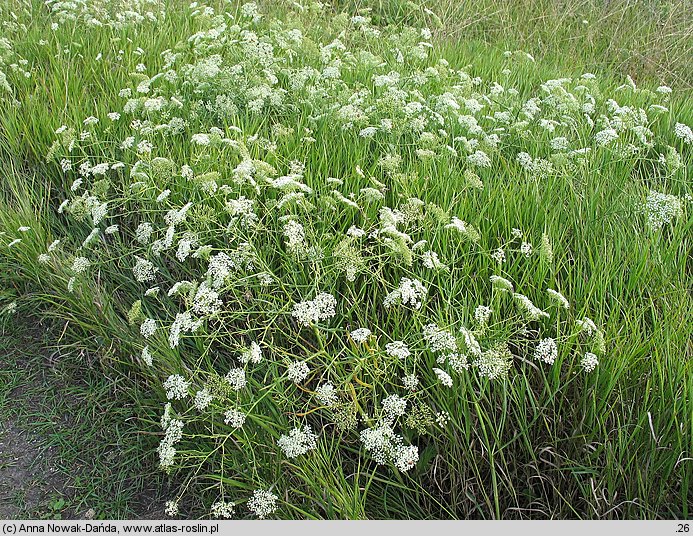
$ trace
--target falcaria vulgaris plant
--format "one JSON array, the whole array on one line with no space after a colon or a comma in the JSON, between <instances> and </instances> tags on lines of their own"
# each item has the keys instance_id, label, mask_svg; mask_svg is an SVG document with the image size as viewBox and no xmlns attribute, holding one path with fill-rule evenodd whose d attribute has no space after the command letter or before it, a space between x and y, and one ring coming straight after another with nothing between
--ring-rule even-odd
<instances>
[{"instance_id":1,"label":"falcaria vulgaris plant","mask_svg":"<svg viewBox=\"0 0 693 536\"><path fill-rule=\"evenodd\" d=\"M60 127L46 158L63 173L67 194L56 210L70 232L49 244L37 260L48 273L65 275L63 291L88 302L92 285L101 285L128 331L113 335L113 343L161 397L159 465L180 483L166 509L176 516L182 499L199 496L211 517L269 517L333 509L319 490L337 472L358 480L337 502L384 482L415 491L444 460L450 443L470 430L462 411L479 394L512 406L503 389L520 378L528 384L526 394L547 389L562 398L572 389L585 389L610 353L594 303L575 303L567 292L570 267L558 264L562 240L541 227L511 221L512 214L488 214L471 203L503 168L526 187L543 190L612 159L637 162L649 158L662 177L678 172L693 137L688 126L678 123L660 136L670 89L642 90L631 80L610 95L595 75L548 80L535 88L516 88L508 79L488 80L474 74L474 67L451 64L435 46L430 28L374 24L367 15L332 14L321 3L297 3L277 17L250 3L222 10L195 2L188 9L193 30L152 64L121 65L131 70L129 86L116 88L121 105L103 116ZM643 232L656 233L686 212L689 199L652 190L638 209L644 215ZM127 16L101 21L115 28L154 23L165 15L162 5L139 3ZM107 17L96 2L88 12L72 12L68 3L50 3L56 22ZM504 53L508 69L535 61L521 51ZM326 482L305 483L310 475L319 474Z\"/></svg>"}]
</instances>

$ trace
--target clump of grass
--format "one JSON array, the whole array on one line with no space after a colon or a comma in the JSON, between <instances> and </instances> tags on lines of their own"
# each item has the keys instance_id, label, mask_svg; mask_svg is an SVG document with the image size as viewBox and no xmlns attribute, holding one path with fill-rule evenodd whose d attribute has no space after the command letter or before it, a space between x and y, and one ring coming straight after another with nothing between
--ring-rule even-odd
<instances>
[{"instance_id":1,"label":"clump of grass","mask_svg":"<svg viewBox=\"0 0 693 536\"><path fill-rule=\"evenodd\" d=\"M685 262L690 249L690 108L667 87L590 73L555 77L530 53L516 49L488 51L474 59L433 33L452 15L407 3L341 13L316 3L273 6L196 5L156 22L114 18L94 5L87 14L52 9L37 19L57 27L44 44L40 27L18 28L11 54L44 57L45 88L36 83L29 60L10 77L2 106L8 117L3 151L27 156L21 166L51 178L49 188L37 193L20 179L10 182L5 195L18 206L0 215L7 280L66 323L69 338L145 382L161 403L158 413L142 407L143 419L161 429L156 461L181 483L166 506L170 515L308 518L437 517L646 517L687 515L691 421L686 325L691 315ZM20 137L33 127L25 108L34 99L56 98L65 81L69 100L100 84L99 102L66 106L62 116L46 118L30 140ZM64 80L66 63L94 69L87 81ZM75 54L78 26L95 18L103 24L82 30L89 49ZM57 212L33 214L32 203L39 196Z\"/></svg>"},{"instance_id":2,"label":"clump of grass","mask_svg":"<svg viewBox=\"0 0 693 536\"><path fill-rule=\"evenodd\" d=\"M8 452L2 451L2 458L12 464L15 473L24 471L23 479L15 478L15 487L7 482L7 475L3 474L4 493L1 499L4 514L15 512L13 517L48 519L78 518L97 519L161 516L163 512L160 496L165 495L166 481L149 462L147 452L156 445L154 426L150 429L140 420L144 408L154 403L125 376L111 369L107 373L79 347L72 349L67 345L57 350L55 343L63 326L38 321L26 304L21 304L14 313L0 315L0 380L3 390L0 400L0 415L5 425L0 433L4 444L19 450L18 437L29 441L26 453L17 461L7 460ZM127 390L119 387L127 383Z\"/></svg>"}]
</instances>

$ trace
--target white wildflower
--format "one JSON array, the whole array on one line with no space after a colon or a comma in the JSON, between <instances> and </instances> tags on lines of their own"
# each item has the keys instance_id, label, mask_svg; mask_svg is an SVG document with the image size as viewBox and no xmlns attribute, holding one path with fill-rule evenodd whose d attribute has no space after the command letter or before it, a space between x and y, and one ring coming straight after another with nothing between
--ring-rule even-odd
<instances>
[{"instance_id":1,"label":"white wildflower","mask_svg":"<svg viewBox=\"0 0 693 536\"><path fill-rule=\"evenodd\" d=\"M580 364L586 373L592 372L599 364L598 358L595 354L590 352L586 352L580 361Z\"/></svg>"},{"instance_id":2,"label":"white wildflower","mask_svg":"<svg viewBox=\"0 0 693 536\"><path fill-rule=\"evenodd\" d=\"M551 338L546 338L541 340L535 349L534 354L534 359L550 364L553 364L557 358L558 352L557 346L555 340Z\"/></svg>"},{"instance_id":3,"label":"white wildflower","mask_svg":"<svg viewBox=\"0 0 693 536\"><path fill-rule=\"evenodd\" d=\"M141 282L145 282L150 281L155 279L155 275L158 270L151 262L145 259L136 256L137 261L135 265L132 270L136 281Z\"/></svg>"},{"instance_id":4,"label":"white wildflower","mask_svg":"<svg viewBox=\"0 0 693 536\"><path fill-rule=\"evenodd\" d=\"M501 248L497 249L491 253L491 257L497 264L501 264L505 262L506 258L506 256L505 251Z\"/></svg>"},{"instance_id":5,"label":"white wildflower","mask_svg":"<svg viewBox=\"0 0 693 536\"><path fill-rule=\"evenodd\" d=\"M156 320L149 318L143 321L140 327L140 331L142 335L146 338L151 337L155 332L157 328Z\"/></svg>"},{"instance_id":6,"label":"white wildflower","mask_svg":"<svg viewBox=\"0 0 693 536\"><path fill-rule=\"evenodd\" d=\"M399 287L387 295L384 301L384 307L389 308L396 304L410 305L415 309L420 309L422 305L423 301L427 294L427 288L419 280L406 278L402 278Z\"/></svg>"},{"instance_id":7,"label":"white wildflower","mask_svg":"<svg viewBox=\"0 0 693 536\"><path fill-rule=\"evenodd\" d=\"M308 375L310 371L309 367L305 362L295 361L288 366L287 373L288 378L293 382L297 384L303 382Z\"/></svg>"},{"instance_id":8,"label":"white wildflower","mask_svg":"<svg viewBox=\"0 0 693 536\"><path fill-rule=\"evenodd\" d=\"M225 377L225 381L226 380L233 390L238 391L242 389L247 385L247 381L246 377L245 370L241 368L235 368L230 370Z\"/></svg>"},{"instance_id":9,"label":"white wildflower","mask_svg":"<svg viewBox=\"0 0 693 536\"><path fill-rule=\"evenodd\" d=\"M564 295L559 292L552 289L547 289L547 292L551 298L555 301L560 305L566 309L570 309L570 303Z\"/></svg>"},{"instance_id":10,"label":"white wildflower","mask_svg":"<svg viewBox=\"0 0 693 536\"><path fill-rule=\"evenodd\" d=\"M288 435L282 435L279 439L277 443L280 448L288 458L295 458L317 448L317 436L309 425L292 429Z\"/></svg>"},{"instance_id":11,"label":"white wildflower","mask_svg":"<svg viewBox=\"0 0 693 536\"><path fill-rule=\"evenodd\" d=\"M693 132L690 127L684 124L680 123L675 124L674 132L675 136L681 139L684 143L689 144L693 144Z\"/></svg>"},{"instance_id":12,"label":"white wildflower","mask_svg":"<svg viewBox=\"0 0 693 536\"><path fill-rule=\"evenodd\" d=\"M520 247L520 251L524 256L528 258L532 255L533 249L532 244L528 242L522 242L521 246Z\"/></svg>"},{"instance_id":13,"label":"white wildflower","mask_svg":"<svg viewBox=\"0 0 693 536\"><path fill-rule=\"evenodd\" d=\"M325 406L332 407L337 403L339 399L337 394L337 390L331 382L327 382L319 386L316 390L316 395L321 404Z\"/></svg>"},{"instance_id":14,"label":"white wildflower","mask_svg":"<svg viewBox=\"0 0 693 536\"><path fill-rule=\"evenodd\" d=\"M439 368L433 368L433 371L436 375L441 384L448 388L452 387L453 383L452 379L448 373Z\"/></svg>"},{"instance_id":15,"label":"white wildflower","mask_svg":"<svg viewBox=\"0 0 693 536\"><path fill-rule=\"evenodd\" d=\"M202 320L194 320L190 312L188 311L181 313L177 313L176 317L170 329L169 336L169 344L171 348L175 348L179 345L181 335L188 332L195 332L202 324Z\"/></svg>"},{"instance_id":16,"label":"white wildflower","mask_svg":"<svg viewBox=\"0 0 693 536\"><path fill-rule=\"evenodd\" d=\"M583 319L577 320L576 324L580 331L590 337L594 335L599 331L596 325L591 319L587 317L583 317Z\"/></svg>"},{"instance_id":17,"label":"white wildflower","mask_svg":"<svg viewBox=\"0 0 693 536\"><path fill-rule=\"evenodd\" d=\"M357 343L365 343L372 334L371 330L367 328L359 328L350 332L350 336L353 341Z\"/></svg>"},{"instance_id":18,"label":"white wildflower","mask_svg":"<svg viewBox=\"0 0 693 536\"><path fill-rule=\"evenodd\" d=\"M246 418L245 414L235 409L229 409L224 414L224 423L234 428L241 428L245 424Z\"/></svg>"},{"instance_id":19,"label":"white wildflower","mask_svg":"<svg viewBox=\"0 0 693 536\"><path fill-rule=\"evenodd\" d=\"M598 145L603 146L607 145L618 138L618 132L610 127L599 132L595 136L595 141Z\"/></svg>"},{"instance_id":20,"label":"white wildflower","mask_svg":"<svg viewBox=\"0 0 693 536\"><path fill-rule=\"evenodd\" d=\"M506 378L512 365L512 355L506 345L499 345L483 352L481 356L476 359L473 364L477 368L480 375L486 377L491 380L502 379Z\"/></svg>"},{"instance_id":21,"label":"white wildflower","mask_svg":"<svg viewBox=\"0 0 693 536\"><path fill-rule=\"evenodd\" d=\"M205 388L197 391L194 400L194 404L195 408L201 411L207 408L213 399L213 397L209 390Z\"/></svg>"},{"instance_id":22,"label":"white wildflower","mask_svg":"<svg viewBox=\"0 0 693 536\"><path fill-rule=\"evenodd\" d=\"M654 230L658 230L665 225L670 223L676 217L680 217L683 213L683 204L678 196L661 193L654 190L650 190L645 203L645 208L648 226Z\"/></svg>"},{"instance_id":23,"label":"white wildflower","mask_svg":"<svg viewBox=\"0 0 693 536\"><path fill-rule=\"evenodd\" d=\"M316 323L322 320L326 320L335 316L337 301L330 293L320 293L312 300L302 302L295 304L292 311L292 315L297 319L300 324L307 326L312 323Z\"/></svg>"},{"instance_id":24,"label":"white wildflower","mask_svg":"<svg viewBox=\"0 0 693 536\"><path fill-rule=\"evenodd\" d=\"M259 489L254 491L247 503L247 508L260 519L264 519L269 515L275 512L277 508L276 503L278 497L269 491ZM244 4L246 7L248 4Z\"/></svg>"},{"instance_id":25,"label":"white wildflower","mask_svg":"<svg viewBox=\"0 0 693 536\"><path fill-rule=\"evenodd\" d=\"M457 342L454 336L449 332L440 328L434 324L429 324L423 327L423 335L428 347L432 352L449 351L453 351L457 349Z\"/></svg>"},{"instance_id":26,"label":"white wildflower","mask_svg":"<svg viewBox=\"0 0 693 536\"><path fill-rule=\"evenodd\" d=\"M512 293L514 290L513 284L508 280L502 277L493 274L490 278L492 285L495 290L499 290L503 292L507 292Z\"/></svg>"},{"instance_id":27,"label":"white wildflower","mask_svg":"<svg viewBox=\"0 0 693 536\"><path fill-rule=\"evenodd\" d=\"M546 318L550 318L550 315L534 305L532 301L526 296L518 293L513 294L514 299L518 302L526 316L530 320L538 320L543 317Z\"/></svg>"},{"instance_id":28,"label":"white wildflower","mask_svg":"<svg viewBox=\"0 0 693 536\"><path fill-rule=\"evenodd\" d=\"M224 518L229 519L234 515L235 502L230 502L218 501L212 505L211 510L211 515L216 518Z\"/></svg>"},{"instance_id":29,"label":"white wildflower","mask_svg":"<svg viewBox=\"0 0 693 536\"><path fill-rule=\"evenodd\" d=\"M386 344L385 347L386 352L389 356L397 358L402 360L410 356L411 352L407 346L403 341L393 341L393 342Z\"/></svg>"},{"instance_id":30,"label":"white wildflower","mask_svg":"<svg viewBox=\"0 0 693 536\"><path fill-rule=\"evenodd\" d=\"M73 262L72 267L72 271L76 274L80 274L86 271L90 267L91 263L88 258L82 257L76 257Z\"/></svg>"},{"instance_id":31,"label":"white wildflower","mask_svg":"<svg viewBox=\"0 0 693 536\"><path fill-rule=\"evenodd\" d=\"M244 349L241 353L239 359L242 363L246 364L250 362L254 364L260 363L263 357L262 350L260 346L257 342L252 342L249 348Z\"/></svg>"},{"instance_id":32,"label":"white wildflower","mask_svg":"<svg viewBox=\"0 0 693 536\"><path fill-rule=\"evenodd\" d=\"M480 305L475 308L474 315L475 320L482 326L487 324L493 311L490 307L484 305Z\"/></svg>"},{"instance_id":33,"label":"white wildflower","mask_svg":"<svg viewBox=\"0 0 693 536\"><path fill-rule=\"evenodd\" d=\"M383 413L384 412L388 419L393 419L404 415L406 411L407 405L407 401L395 394L392 394L385 398L382 402Z\"/></svg>"},{"instance_id":34,"label":"white wildflower","mask_svg":"<svg viewBox=\"0 0 693 536\"><path fill-rule=\"evenodd\" d=\"M415 391L419 384L419 378L414 374L409 374L402 377L402 382L405 389L409 391Z\"/></svg>"},{"instance_id":35,"label":"white wildflower","mask_svg":"<svg viewBox=\"0 0 693 536\"><path fill-rule=\"evenodd\" d=\"M174 501L170 500L165 502L165 513L167 516L174 517L178 515L179 511L179 505L177 501Z\"/></svg>"},{"instance_id":36,"label":"white wildflower","mask_svg":"<svg viewBox=\"0 0 693 536\"><path fill-rule=\"evenodd\" d=\"M462 354L458 353L452 353L445 356L445 357L450 367L457 373L462 373L463 370L467 370L469 368L469 364L467 355Z\"/></svg>"},{"instance_id":37,"label":"white wildflower","mask_svg":"<svg viewBox=\"0 0 693 536\"><path fill-rule=\"evenodd\" d=\"M139 224L135 231L136 240L142 244L147 244L154 230L152 224L147 222Z\"/></svg>"},{"instance_id":38,"label":"white wildflower","mask_svg":"<svg viewBox=\"0 0 693 536\"><path fill-rule=\"evenodd\" d=\"M188 390L191 384L185 380L181 375L170 375L163 384L166 391L166 395L169 400L175 399L177 400L182 399L188 396Z\"/></svg>"},{"instance_id":39,"label":"white wildflower","mask_svg":"<svg viewBox=\"0 0 693 536\"><path fill-rule=\"evenodd\" d=\"M152 366L153 362L153 357L150 351L148 346L145 346L142 351L141 356L142 360L149 366Z\"/></svg>"},{"instance_id":40,"label":"white wildflower","mask_svg":"<svg viewBox=\"0 0 693 536\"><path fill-rule=\"evenodd\" d=\"M219 297L219 293L210 288L208 283L205 281L200 284L193 299L192 310L195 313L199 315L213 315L217 313L223 304Z\"/></svg>"}]
</instances>

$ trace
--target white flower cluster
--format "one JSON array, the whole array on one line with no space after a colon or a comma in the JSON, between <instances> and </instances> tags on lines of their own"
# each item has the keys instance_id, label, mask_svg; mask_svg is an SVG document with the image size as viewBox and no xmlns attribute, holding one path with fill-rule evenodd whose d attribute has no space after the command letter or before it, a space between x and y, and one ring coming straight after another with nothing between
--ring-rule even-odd
<instances>
[{"instance_id":1,"label":"white flower cluster","mask_svg":"<svg viewBox=\"0 0 693 536\"><path fill-rule=\"evenodd\" d=\"M136 229L135 234L137 241L142 244L146 244L149 242L150 238L154 231L152 224L147 222L142 222Z\"/></svg>"},{"instance_id":2,"label":"white flower cluster","mask_svg":"<svg viewBox=\"0 0 693 536\"><path fill-rule=\"evenodd\" d=\"M433 371L442 385L446 387L451 388L453 384L453 380L449 374L443 370L439 368L433 368Z\"/></svg>"},{"instance_id":3,"label":"white flower cluster","mask_svg":"<svg viewBox=\"0 0 693 536\"><path fill-rule=\"evenodd\" d=\"M551 298L555 301L561 306L566 309L570 309L570 304L566 297L561 293L552 289L547 289L547 292Z\"/></svg>"},{"instance_id":4,"label":"white flower cluster","mask_svg":"<svg viewBox=\"0 0 693 536\"><path fill-rule=\"evenodd\" d=\"M576 321L576 325L580 330L583 334L584 333L589 337L590 337L597 333L598 329L594 321L587 317L583 317L583 318Z\"/></svg>"},{"instance_id":5,"label":"white flower cluster","mask_svg":"<svg viewBox=\"0 0 693 536\"><path fill-rule=\"evenodd\" d=\"M142 351L141 356L142 360L149 366L152 366L153 362L153 357L150 351L148 346L145 346Z\"/></svg>"},{"instance_id":6,"label":"white flower cluster","mask_svg":"<svg viewBox=\"0 0 693 536\"><path fill-rule=\"evenodd\" d=\"M486 377L490 380L496 380L506 378L512 365L512 353L506 348L493 347L483 352L473 363L480 375Z\"/></svg>"},{"instance_id":7,"label":"white flower cluster","mask_svg":"<svg viewBox=\"0 0 693 536\"><path fill-rule=\"evenodd\" d=\"M645 203L645 209L648 226L654 230L659 230L665 225L670 223L674 218L682 216L683 212L683 205L679 197L672 195L650 190Z\"/></svg>"},{"instance_id":8,"label":"white flower cluster","mask_svg":"<svg viewBox=\"0 0 693 536\"><path fill-rule=\"evenodd\" d=\"M304 381L308 375L310 371L309 366L304 362L296 361L289 364L287 371L287 375L290 380L295 383L298 384Z\"/></svg>"},{"instance_id":9,"label":"white flower cluster","mask_svg":"<svg viewBox=\"0 0 693 536\"><path fill-rule=\"evenodd\" d=\"M445 226L445 228L454 230L460 233L463 237L472 242L477 242L480 238L477 230L473 226L462 220L456 217L453 217L450 223Z\"/></svg>"},{"instance_id":10,"label":"white flower cluster","mask_svg":"<svg viewBox=\"0 0 693 536\"><path fill-rule=\"evenodd\" d=\"M149 318L144 320L140 326L140 332L145 339L150 338L156 332L157 328L157 322L153 319Z\"/></svg>"},{"instance_id":11,"label":"white flower cluster","mask_svg":"<svg viewBox=\"0 0 693 536\"><path fill-rule=\"evenodd\" d=\"M285 224L283 233L286 239L287 248L294 253L301 253L305 251L306 247L304 227L298 222L294 220L291 220Z\"/></svg>"},{"instance_id":12,"label":"white flower cluster","mask_svg":"<svg viewBox=\"0 0 693 536\"><path fill-rule=\"evenodd\" d=\"M211 515L216 518L224 518L228 519L232 518L236 504L234 502L230 502L218 501L212 505L211 510Z\"/></svg>"},{"instance_id":13,"label":"white flower cluster","mask_svg":"<svg viewBox=\"0 0 693 536\"><path fill-rule=\"evenodd\" d=\"M326 382L318 387L316 390L316 396L322 405L329 407L336 405L339 399L336 388L334 386L331 382Z\"/></svg>"},{"instance_id":14,"label":"white flower cluster","mask_svg":"<svg viewBox=\"0 0 693 536\"><path fill-rule=\"evenodd\" d=\"M371 330L367 328L359 328L350 332L350 336L353 341L360 344L365 343L369 339L372 334Z\"/></svg>"},{"instance_id":15,"label":"white flower cluster","mask_svg":"<svg viewBox=\"0 0 693 536\"><path fill-rule=\"evenodd\" d=\"M403 360L410 356L411 352L407 345L402 341L395 341L386 344L385 347L386 352L389 356L394 357L398 359Z\"/></svg>"},{"instance_id":16,"label":"white flower cluster","mask_svg":"<svg viewBox=\"0 0 693 536\"><path fill-rule=\"evenodd\" d=\"M183 313L178 313L170 329L169 336L169 344L171 348L176 348L179 344L181 335L187 332L194 332L202 326L202 320L194 320L190 312L187 311Z\"/></svg>"},{"instance_id":17,"label":"white flower cluster","mask_svg":"<svg viewBox=\"0 0 693 536\"><path fill-rule=\"evenodd\" d=\"M240 368L234 368L229 371L225 377L226 382L230 385L233 390L238 391L244 388L247 384L246 374L244 369Z\"/></svg>"},{"instance_id":18,"label":"white flower cluster","mask_svg":"<svg viewBox=\"0 0 693 536\"><path fill-rule=\"evenodd\" d=\"M223 304L219 297L219 293L209 287L208 283L204 281L198 287L193 299L192 310L196 315L214 315L219 311Z\"/></svg>"},{"instance_id":19,"label":"white flower cluster","mask_svg":"<svg viewBox=\"0 0 693 536\"><path fill-rule=\"evenodd\" d=\"M434 324L429 324L423 327L423 335L430 351L434 352L449 351L455 351L457 348L457 342L454 336L449 332L440 328Z\"/></svg>"},{"instance_id":20,"label":"white flower cluster","mask_svg":"<svg viewBox=\"0 0 693 536\"><path fill-rule=\"evenodd\" d=\"M474 315L475 320L481 325L483 326L487 324L490 318L493 311L489 306L480 305L475 308Z\"/></svg>"},{"instance_id":21,"label":"white flower cluster","mask_svg":"<svg viewBox=\"0 0 693 536\"><path fill-rule=\"evenodd\" d=\"M438 362L443 363L446 359L452 370L459 374L464 370L468 370L469 367L468 356L463 354L457 353L452 353L442 357L444 358Z\"/></svg>"},{"instance_id":22,"label":"white flower cluster","mask_svg":"<svg viewBox=\"0 0 693 536\"><path fill-rule=\"evenodd\" d=\"M188 396L188 390L191 384L185 380L181 375L170 375L164 383L163 385L166 391L166 395L169 400L174 399L178 400Z\"/></svg>"},{"instance_id":23,"label":"white flower cluster","mask_svg":"<svg viewBox=\"0 0 693 536\"><path fill-rule=\"evenodd\" d=\"M155 275L158 269L149 261L138 257L135 265L133 268L133 274L137 282L146 282L154 280L156 276Z\"/></svg>"},{"instance_id":24,"label":"white flower cluster","mask_svg":"<svg viewBox=\"0 0 693 536\"><path fill-rule=\"evenodd\" d=\"M551 338L546 338L541 340L535 349L534 354L534 359L544 362L548 364L553 364L557 358L558 352L557 346L555 340Z\"/></svg>"},{"instance_id":25,"label":"white flower cluster","mask_svg":"<svg viewBox=\"0 0 693 536\"><path fill-rule=\"evenodd\" d=\"M460 328L460 332L462 335L464 341L464 345L469 353L474 356L480 356L482 353L482 349L473 332L462 325Z\"/></svg>"},{"instance_id":26,"label":"white flower cluster","mask_svg":"<svg viewBox=\"0 0 693 536\"><path fill-rule=\"evenodd\" d=\"M419 381L418 377L414 374L408 374L401 378L404 388L409 391L415 391L419 385Z\"/></svg>"},{"instance_id":27,"label":"white flower cluster","mask_svg":"<svg viewBox=\"0 0 693 536\"><path fill-rule=\"evenodd\" d=\"M248 500L247 505L248 509L260 519L264 519L276 511L277 507L276 503L278 498L276 495L266 490L259 489L254 491L252 496Z\"/></svg>"},{"instance_id":28,"label":"white flower cluster","mask_svg":"<svg viewBox=\"0 0 693 536\"><path fill-rule=\"evenodd\" d=\"M384 301L384 306L388 308L398 304L405 305L409 305L415 309L420 309L428 291L421 281L414 279L402 278L399 287L387 295Z\"/></svg>"},{"instance_id":29,"label":"white flower cluster","mask_svg":"<svg viewBox=\"0 0 693 536\"><path fill-rule=\"evenodd\" d=\"M86 271L90 267L91 263L88 258L82 257L76 257L73 262L72 267L72 271L76 274L80 274Z\"/></svg>"},{"instance_id":30,"label":"white flower cluster","mask_svg":"<svg viewBox=\"0 0 693 536\"><path fill-rule=\"evenodd\" d=\"M676 122L674 129L675 136L682 140L685 144L693 144L693 130L688 126L684 124Z\"/></svg>"},{"instance_id":31,"label":"white flower cluster","mask_svg":"<svg viewBox=\"0 0 693 536\"><path fill-rule=\"evenodd\" d=\"M164 437L159 444L158 451L160 462L160 466L165 469L169 468L173 465L176 452L175 445L182 439L183 421L177 419L169 418L170 404L166 406L164 415L162 418L162 427L165 433Z\"/></svg>"},{"instance_id":32,"label":"white flower cluster","mask_svg":"<svg viewBox=\"0 0 693 536\"><path fill-rule=\"evenodd\" d=\"M534 305L534 304L527 296L518 293L514 293L513 296L516 301L522 309L526 317L530 320L538 320L542 318L550 318L550 315Z\"/></svg>"},{"instance_id":33,"label":"white flower cluster","mask_svg":"<svg viewBox=\"0 0 693 536\"><path fill-rule=\"evenodd\" d=\"M252 342L249 348L244 349L241 353L239 360L245 364L250 363L257 364L261 362L263 357L262 350L260 346L257 342Z\"/></svg>"},{"instance_id":34,"label":"white flower cluster","mask_svg":"<svg viewBox=\"0 0 693 536\"><path fill-rule=\"evenodd\" d=\"M382 406L386 421L393 421L396 417L400 417L405 414L407 406L407 402L408 401L395 394L391 394L382 401Z\"/></svg>"},{"instance_id":35,"label":"white flower cluster","mask_svg":"<svg viewBox=\"0 0 693 536\"><path fill-rule=\"evenodd\" d=\"M502 292L507 292L512 293L514 292L514 288L513 284L509 280L499 276L493 275L489 277L493 287L493 288Z\"/></svg>"},{"instance_id":36,"label":"white flower cluster","mask_svg":"<svg viewBox=\"0 0 693 536\"><path fill-rule=\"evenodd\" d=\"M282 435L276 443L288 458L294 458L304 454L311 450L316 449L318 436L314 433L309 425L292 429L288 435Z\"/></svg>"},{"instance_id":37,"label":"white flower cluster","mask_svg":"<svg viewBox=\"0 0 693 536\"><path fill-rule=\"evenodd\" d=\"M593 371L599 365L599 361L596 355L590 352L586 352L579 362L585 372L589 373Z\"/></svg>"},{"instance_id":38,"label":"white flower cluster","mask_svg":"<svg viewBox=\"0 0 693 536\"><path fill-rule=\"evenodd\" d=\"M292 312L292 316L294 316L300 324L307 326L314 323L331 318L336 314L336 309L337 301L330 293L320 293L312 300L301 302L294 305Z\"/></svg>"},{"instance_id":39,"label":"white flower cluster","mask_svg":"<svg viewBox=\"0 0 693 536\"><path fill-rule=\"evenodd\" d=\"M195 408L201 411L207 408L213 399L213 395L205 388L197 391L194 400L194 404Z\"/></svg>"},{"instance_id":40,"label":"white flower cluster","mask_svg":"<svg viewBox=\"0 0 693 536\"><path fill-rule=\"evenodd\" d=\"M234 428L241 428L245 424L246 418L245 414L235 409L229 409L224 414L224 423Z\"/></svg>"},{"instance_id":41,"label":"white flower cluster","mask_svg":"<svg viewBox=\"0 0 693 536\"><path fill-rule=\"evenodd\" d=\"M419 457L418 448L414 445L404 445L404 439L393 431L390 425L383 423L375 427L364 429L360 434L360 438L366 451L368 451L376 462L381 465L392 463L402 472L408 471L414 467L418 461Z\"/></svg>"},{"instance_id":42,"label":"white flower cluster","mask_svg":"<svg viewBox=\"0 0 693 536\"><path fill-rule=\"evenodd\" d=\"M179 512L179 502L170 500L165 502L165 514L170 517L175 517Z\"/></svg>"}]
</instances>

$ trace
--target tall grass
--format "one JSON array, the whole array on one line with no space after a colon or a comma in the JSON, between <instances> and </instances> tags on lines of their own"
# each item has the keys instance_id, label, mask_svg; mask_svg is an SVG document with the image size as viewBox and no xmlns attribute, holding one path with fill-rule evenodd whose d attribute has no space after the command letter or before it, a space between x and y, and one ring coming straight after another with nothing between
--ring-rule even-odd
<instances>
[{"instance_id":1,"label":"tall grass","mask_svg":"<svg viewBox=\"0 0 693 536\"><path fill-rule=\"evenodd\" d=\"M354 284L345 280L337 262L299 262L286 252L279 219L271 207L281 196L275 191L260 195L262 231L235 234L254 243L257 267L282 276L270 290L244 276L226 290L227 309L205 326L205 336L188 337L172 350L162 330L147 344L155 356L153 368L142 365L139 322L150 314L165 324L179 309L164 298L147 300L132 275L133 255L150 255L132 241L135 226L191 199L200 204L188 226L219 250L231 249L232 239L223 234L221 199L208 199L179 174L150 176L152 188L172 190L169 206L129 194L130 176L114 174L109 200L121 233L90 250L93 270L68 293L72 259L92 225L52 211L69 193L74 176L46 159L61 124L80 129L87 116L100 118L91 136L70 158L126 162L129 169L138 157L119 148L132 117L107 126L106 114L124 109L119 90L136 82L135 65L144 63L149 75L162 69L164 49L178 51L190 64L206 54L185 39L211 22L177 3L167 4L165 20L122 28L96 27L69 21L50 31L53 16L42 2L3 5L2 18L18 21L6 29L15 53L31 65L31 77L9 75L12 91L0 101L3 174L1 281L19 297L66 324L63 341L101 355L104 366L137 374L140 384L167 401L162 379L181 372L197 385L219 388L216 415L199 417L190 404L176 407L186 424L186 436L179 446L173 474L184 481L178 496L183 515L206 516L212 502L247 497L258 487L271 487L279 497L278 517L293 518L640 518L690 517L691 439L691 226L690 209L658 232L648 230L642 206L650 189L683 196L689 192L691 148L673 135L673 123L693 124L689 74L683 65L691 38L685 31L686 5L631 3L445 3L425 8L393 2L339 2L319 13L273 2L261 6L270 36L283 31L276 19L300 27L312 40L295 62L313 62L320 42L329 43L349 20L336 12L369 14L373 26L390 35L408 25L432 25L434 46L424 66L445 59L452 68L517 89L521 100L541 94L541 82L564 76L576 78L589 68L600 80L589 88L602 105L609 96L637 109L662 99L652 91L662 82L675 86L665 113L649 118L656 145L630 158L593 145L595 130L582 124L564 129L575 147L593 147L585 165L568 166L541 178L520 168L513 156L522 150L548 158L551 135L538 128L504 142L489 168L476 169L484 189L470 188L464 159L417 160L414 134L373 142L337 125L333 117L310 120L321 104L289 103L283 108L256 115L243 106L223 120L184 110L188 124L181 139L156 137L156 155L228 178L243 156L236 145L201 148L189 142L192 134L231 127L275 141L276 150L248 143L251 158L268 162L284 174L294 158L306 164L302 180L318 194L302 217L311 241L331 252L352 224L377 227L379 205L335 210L325 178L338 177L345 195L369 185L371 175L387 181L386 206L402 208L410 197L437 206L439 217L461 216L478 228L481 238L476 249L426 218L414 229L450 266L449 272L426 271L391 257L384 246L369 250L367 267ZM490 380L472 370L456 376L453 391L435 385L435 356L417 347L423 393L409 399L411 410L419 400L451 420L441 427L429 419L421 433L405 432L407 442L418 446L419 461L409 473L374 465L353 431L334 426L345 418L317 406L312 395L321 379L337 381L343 402L366 424L373 420L399 366L382 359L385 341L416 341L427 323L456 328L473 323L473 310L483 301L500 316L491 328L495 340L508 340L515 359L507 380ZM489 275L501 274L534 299L547 288L559 288L571 301L571 312L555 312L545 325L529 324L527 337L516 336L521 323L508 298L491 290ZM260 371L249 375L251 396L232 394L218 385L243 343L260 339L268 354ZM299 330L291 315L291 304L327 291L339 298L339 322ZM595 373L582 373L576 354L586 349L568 322L586 316L597 320L608 344ZM384 309L383 298L404 276L421 278L433 292L421 312ZM509 241L515 227L538 248L544 234L552 245L552 258L525 260L517 252L499 269L489 254ZM275 440L299 421L322 431L317 449L293 460L281 456ZM175 281L204 279L202 265L154 259L164 294ZM531 349L542 332L557 338L562 346L554 367L533 360ZM372 74L413 67L388 60L387 69L357 67L342 71L345 84L369 86ZM305 358L313 371L304 387L285 381L285 362ZM239 432L229 429L219 412L232 401L248 410L248 422ZM346 32L341 37L347 47L365 48L387 58L388 43ZM668 144L678 149L684 166L672 175L659 170L657 156ZM347 342L346 331L358 327L370 327L378 338L366 352ZM377 159L392 151L403 155L400 172L383 178ZM190 85L172 83L171 93L192 101L225 93L212 87L200 98ZM36 261L59 236L65 244L46 266ZM230 63L246 61L232 45L221 52ZM619 90L627 73L646 91ZM4 247L22 225L32 227L13 248ZM532 52L536 63L519 54L504 59L504 49ZM127 321L135 300L145 303L135 322ZM440 80L423 91L437 95L450 85ZM299 133L308 125L315 143L305 146ZM143 419L154 425L161 416L143 408ZM293 135L278 135L274 123L295 129ZM214 7L240 16L235 5Z\"/></svg>"}]
</instances>

